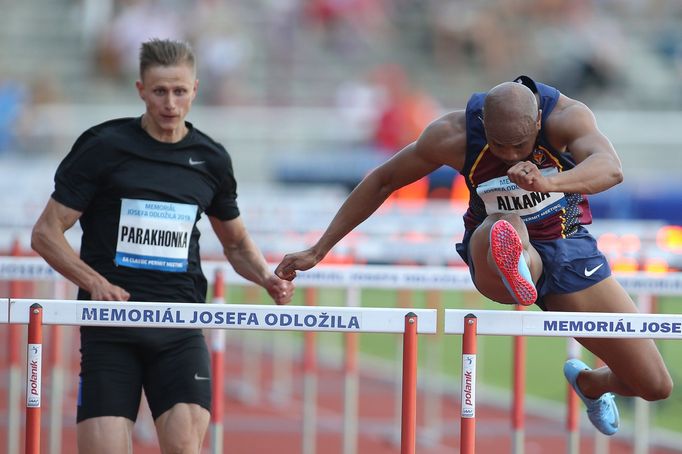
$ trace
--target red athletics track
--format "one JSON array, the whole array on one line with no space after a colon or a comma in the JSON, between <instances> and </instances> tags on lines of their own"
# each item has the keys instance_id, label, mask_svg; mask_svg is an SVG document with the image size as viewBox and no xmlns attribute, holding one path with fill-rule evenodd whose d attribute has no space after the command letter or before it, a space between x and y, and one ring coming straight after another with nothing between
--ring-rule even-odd
<instances>
[{"instance_id":1,"label":"red athletics track","mask_svg":"<svg viewBox=\"0 0 682 454\"><path fill-rule=\"evenodd\" d=\"M230 395L241 375L242 354L239 345L230 345L225 356L225 390L224 453L229 454L244 454L271 452L282 454L301 453L301 395L302 391L301 364L294 364L294 395L288 404L281 406L271 405L266 395L271 386L271 358L266 358L262 364L261 382L262 398L256 404L246 405ZM401 452L399 446L390 441L396 439L398 428L394 414L394 386L392 382L362 373L360 377L359 430L358 453L384 454ZM317 454L342 453L342 404L343 376L341 371L319 365L317 424ZM510 412L479 403L477 410L477 453L484 454L511 453ZM441 425L444 436L438 442L428 441L428 428L423 427L423 414L418 415L417 430L418 443L417 452L421 454L459 453L459 404L454 398L443 396ZM525 453L530 454L566 452L566 436L562 419L545 419L535 416L527 416ZM63 410L62 454L75 453L75 403L78 360L76 329L67 329L72 335L66 337L67 345L75 345L70 351ZM154 433L145 407L136 426L135 454L159 453ZM0 355L0 444L0 453L6 453L7 399L7 348ZM48 418L51 393L49 358L45 357L43 376L42 453L48 453L49 422ZM634 452L626 434L619 434L611 439L610 454L622 454ZM593 453L592 429L581 432L581 453ZM679 450L652 448L649 454L665 454L682 453L682 446ZM1 326L0 338L6 346L7 326ZM421 411L424 399L421 391L418 395L418 405ZM210 436L207 435L204 452L208 452ZM50 342L48 332L44 342ZM19 439L23 447L23 433ZM25 357L22 352L22 370ZM230 343L235 343L233 334ZM23 407L21 418L23 424Z\"/></svg>"}]
</instances>

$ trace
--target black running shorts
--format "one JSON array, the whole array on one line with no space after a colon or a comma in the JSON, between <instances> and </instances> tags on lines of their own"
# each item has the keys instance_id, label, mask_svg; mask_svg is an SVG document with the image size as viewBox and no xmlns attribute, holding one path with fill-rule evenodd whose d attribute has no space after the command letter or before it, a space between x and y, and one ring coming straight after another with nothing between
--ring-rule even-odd
<instances>
[{"instance_id":1,"label":"black running shorts","mask_svg":"<svg viewBox=\"0 0 682 454\"><path fill-rule=\"evenodd\" d=\"M178 403L195 403L210 411L211 400L210 359L205 340L201 330L192 329L96 327L81 327L81 369L78 393L77 422L100 416L123 416L135 422L143 388L154 419L158 417Z\"/></svg>"}]
</instances>

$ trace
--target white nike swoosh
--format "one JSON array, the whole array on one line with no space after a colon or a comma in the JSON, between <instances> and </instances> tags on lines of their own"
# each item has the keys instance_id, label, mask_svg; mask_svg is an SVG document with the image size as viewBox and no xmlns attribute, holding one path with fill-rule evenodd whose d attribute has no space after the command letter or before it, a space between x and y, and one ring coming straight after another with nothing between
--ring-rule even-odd
<instances>
[{"instance_id":1,"label":"white nike swoosh","mask_svg":"<svg viewBox=\"0 0 682 454\"><path fill-rule=\"evenodd\" d=\"M593 274L600 268L604 265L602 262L601 264L590 270L589 270L586 268L585 267L584 273L586 277L590 277Z\"/></svg>"},{"instance_id":2,"label":"white nike swoosh","mask_svg":"<svg viewBox=\"0 0 682 454\"><path fill-rule=\"evenodd\" d=\"M195 373L194 378L196 380L210 380L210 377L199 376L198 373Z\"/></svg>"},{"instance_id":3,"label":"white nike swoosh","mask_svg":"<svg viewBox=\"0 0 682 454\"><path fill-rule=\"evenodd\" d=\"M204 161L194 161L190 156L189 160L189 164L195 166L193 165L198 165L203 164L206 162Z\"/></svg>"}]
</instances>

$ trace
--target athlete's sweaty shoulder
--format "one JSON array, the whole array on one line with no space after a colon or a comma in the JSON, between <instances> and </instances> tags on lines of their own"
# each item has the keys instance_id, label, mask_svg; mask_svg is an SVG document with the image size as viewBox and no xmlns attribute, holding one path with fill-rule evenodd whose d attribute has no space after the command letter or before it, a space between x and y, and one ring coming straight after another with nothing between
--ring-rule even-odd
<instances>
[{"instance_id":1,"label":"athlete's sweaty shoulder","mask_svg":"<svg viewBox=\"0 0 682 454\"><path fill-rule=\"evenodd\" d=\"M464 110L457 110L445 114L435 120L427 126L417 141L416 145L418 154L419 153L430 161L449 166L457 170L461 170L464 164L466 149L466 118Z\"/></svg>"},{"instance_id":2,"label":"athlete's sweaty shoulder","mask_svg":"<svg viewBox=\"0 0 682 454\"><path fill-rule=\"evenodd\" d=\"M543 125L543 131L547 139L554 148L561 151L565 151L568 144L570 143L577 137L592 133L596 127L596 123L594 115L587 105L581 102L561 94L555 107Z\"/></svg>"}]
</instances>

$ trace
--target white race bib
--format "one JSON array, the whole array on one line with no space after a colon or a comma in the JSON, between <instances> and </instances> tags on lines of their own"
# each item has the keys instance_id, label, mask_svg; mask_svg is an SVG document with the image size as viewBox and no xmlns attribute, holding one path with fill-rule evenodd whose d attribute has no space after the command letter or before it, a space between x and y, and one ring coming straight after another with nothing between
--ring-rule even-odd
<instances>
[{"instance_id":1,"label":"white race bib","mask_svg":"<svg viewBox=\"0 0 682 454\"><path fill-rule=\"evenodd\" d=\"M191 234L196 220L197 206L188 204L128 199L122 199L115 259L116 265L133 268L148 269L170 272L183 272L187 270L188 260L188 252Z\"/></svg>"},{"instance_id":2,"label":"white race bib","mask_svg":"<svg viewBox=\"0 0 682 454\"><path fill-rule=\"evenodd\" d=\"M567 204L564 193L552 192L547 193L531 192L524 190L504 176L487 181L479 185L476 189L477 193L483 201L488 215L496 213L517 213L525 223L532 223L548 217L564 208ZM557 169L553 167L540 170L541 174L546 177L558 173Z\"/></svg>"}]
</instances>

